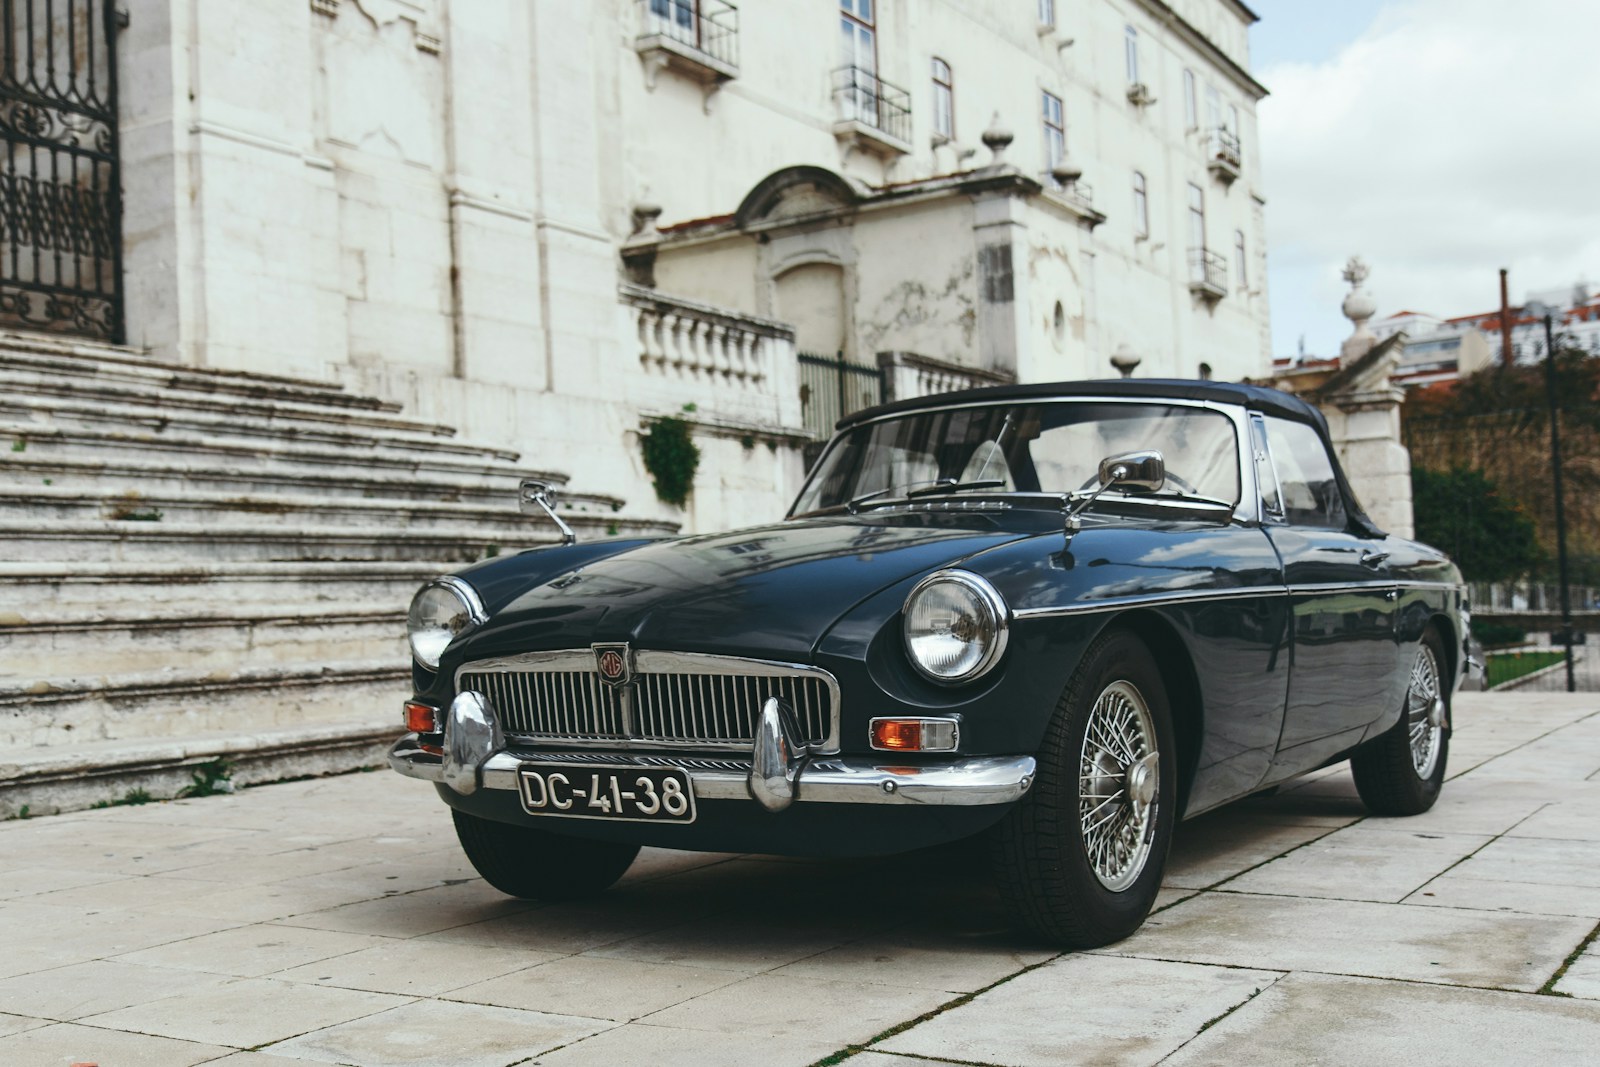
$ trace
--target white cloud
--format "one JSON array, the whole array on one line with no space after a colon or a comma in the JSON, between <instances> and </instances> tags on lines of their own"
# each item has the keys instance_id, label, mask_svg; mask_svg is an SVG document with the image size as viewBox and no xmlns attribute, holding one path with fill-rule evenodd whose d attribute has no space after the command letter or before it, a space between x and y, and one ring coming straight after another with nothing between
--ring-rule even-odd
<instances>
[{"instance_id":1,"label":"white cloud","mask_svg":"<svg viewBox=\"0 0 1600 1067\"><path fill-rule=\"evenodd\" d=\"M1272 273L1275 352L1286 355L1303 332L1313 353L1332 354L1349 327L1336 310L1343 293L1338 267L1352 254L1361 254L1374 269L1369 284L1382 316L1405 308L1452 316L1495 307L1500 266L1510 267L1513 302L1529 289L1549 289L1600 273L1600 2L1563 0L1402 0L1383 12L1368 31L1324 63L1279 65L1257 72L1274 94L1259 107Z\"/></svg>"}]
</instances>

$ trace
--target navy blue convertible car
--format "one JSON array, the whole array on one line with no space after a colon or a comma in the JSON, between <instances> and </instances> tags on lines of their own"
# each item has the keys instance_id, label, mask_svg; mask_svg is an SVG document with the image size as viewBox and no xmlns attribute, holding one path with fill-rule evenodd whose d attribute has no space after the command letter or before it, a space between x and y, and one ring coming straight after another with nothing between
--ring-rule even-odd
<instances>
[{"instance_id":1,"label":"navy blue convertible car","mask_svg":"<svg viewBox=\"0 0 1600 1067\"><path fill-rule=\"evenodd\" d=\"M1439 551L1379 531L1355 501L1316 409L1272 389L1204 382L1136 380L997 387L893 403L845 418L785 520L752 529L666 540L569 543L481 562L424 586L408 617L416 690L389 762L401 773L436 783L472 864L497 889L524 898L566 898L605 889L644 847L823 856L897 851L986 834L1002 893L1019 922L1050 942L1074 948L1105 944L1135 931L1152 906L1177 821L1346 758L1363 801L1377 814L1418 814L1434 804L1446 771L1452 691L1467 670L1465 595L1457 569ZM554 513L543 485L524 484L524 506Z\"/></svg>"}]
</instances>

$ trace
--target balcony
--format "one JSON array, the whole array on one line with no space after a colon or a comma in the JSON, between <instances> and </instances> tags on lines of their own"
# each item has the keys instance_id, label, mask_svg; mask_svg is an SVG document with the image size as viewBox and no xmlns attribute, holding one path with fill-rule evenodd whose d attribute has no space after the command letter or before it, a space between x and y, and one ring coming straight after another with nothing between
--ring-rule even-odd
<instances>
[{"instance_id":1,"label":"balcony","mask_svg":"<svg viewBox=\"0 0 1600 1067\"><path fill-rule=\"evenodd\" d=\"M834 71L834 96L839 116L834 125L834 134L840 141L881 156L903 155L910 152L911 124L910 96L905 90L885 82L870 71L851 66Z\"/></svg>"},{"instance_id":2,"label":"balcony","mask_svg":"<svg viewBox=\"0 0 1600 1067\"><path fill-rule=\"evenodd\" d=\"M639 14L639 35L633 44L645 65L647 84L653 90L659 70L670 69L707 87L708 93L738 75L738 11L724 0L636 0Z\"/></svg>"},{"instance_id":3,"label":"balcony","mask_svg":"<svg viewBox=\"0 0 1600 1067\"><path fill-rule=\"evenodd\" d=\"M1234 132L1222 127L1218 127L1209 131L1207 146L1207 166L1212 175L1228 186L1241 175L1242 168L1242 156L1239 138Z\"/></svg>"},{"instance_id":4,"label":"balcony","mask_svg":"<svg viewBox=\"0 0 1600 1067\"><path fill-rule=\"evenodd\" d=\"M1067 208L1085 222L1091 230L1106 220L1106 216L1095 209L1093 187L1081 179L1065 182L1056 177L1054 173L1047 171L1041 179L1041 183L1049 197Z\"/></svg>"},{"instance_id":5,"label":"balcony","mask_svg":"<svg viewBox=\"0 0 1600 1067\"><path fill-rule=\"evenodd\" d=\"M1228 267L1226 257L1203 248L1190 248L1189 253L1189 286L1191 293L1210 303L1214 303L1228 294Z\"/></svg>"}]
</instances>

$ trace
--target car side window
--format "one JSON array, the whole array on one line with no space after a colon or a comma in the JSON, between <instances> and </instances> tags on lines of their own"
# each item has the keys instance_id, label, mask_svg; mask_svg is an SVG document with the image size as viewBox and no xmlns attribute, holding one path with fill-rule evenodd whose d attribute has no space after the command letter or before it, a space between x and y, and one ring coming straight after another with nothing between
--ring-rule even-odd
<instances>
[{"instance_id":1,"label":"car side window","mask_svg":"<svg viewBox=\"0 0 1600 1067\"><path fill-rule=\"evenodd\" d=\"M1265 420L1271 458L1275 468L1283 513L1287 523L1343 530L1348 526L1348 517L1334 471L1334 465L1320 436L1309 424L1268 416Z\"/></svg>"}]
</instances>

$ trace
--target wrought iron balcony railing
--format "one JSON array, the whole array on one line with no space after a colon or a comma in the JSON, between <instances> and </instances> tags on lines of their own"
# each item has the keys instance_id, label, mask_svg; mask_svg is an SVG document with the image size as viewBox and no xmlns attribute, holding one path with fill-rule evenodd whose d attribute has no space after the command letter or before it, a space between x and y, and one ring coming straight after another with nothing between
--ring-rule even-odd
<instances>
[{"instance_id":1,"label":"wrought iron balcony railing","mask_svg":"<svg viewBox=\"0 0 1600 1067\"><path fill-rule=\"evenodd\" d=\"M679 58L701 62L707 72L724 78L733 77L738 68L738 10L725 0L637 0L640 12L640 45L659 45Z\"/></svg>"},{"instance_id":2,"label":"wrought iron balcony railing","mask_svg":"<svg viewBox=\"0 0 1600 1067\"><path fill-rule=\"evenodd\" d=\"M1218 300L1228 293L1228 264L1224 256L1204 248L1190 248L1189 253L1189 286L1192 292L1208 300Z\"/></svg>"},{"instance_id":3,"label":"wrought iron balcony railing","mask_svg":"<svg viewBox=\"0 0 1600 1067\"><path fill-rule=\"evenodd\" d=\"M911 134L911 109L909 92L884 81L873 73L862 68L849 66L834 72L834 96L838 106L840 121L860 124L885 135L899 144L909 145Z\"/></svg>"},{"instance_id":4,"label":"wrought iron balcony railing","mask_svg":"<svg viewBox=\"0 0 1600 1067\"><path fill-rule=\"evenodd\" d=\"M1212 173L1225 182L1230 183L1240 175L1242 168L1242 152L1239 138L1235 133L1225 127L1217 127L1209 131L1208 140L1207 164Z\"/></svg>"}]
</instances>

